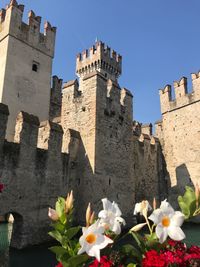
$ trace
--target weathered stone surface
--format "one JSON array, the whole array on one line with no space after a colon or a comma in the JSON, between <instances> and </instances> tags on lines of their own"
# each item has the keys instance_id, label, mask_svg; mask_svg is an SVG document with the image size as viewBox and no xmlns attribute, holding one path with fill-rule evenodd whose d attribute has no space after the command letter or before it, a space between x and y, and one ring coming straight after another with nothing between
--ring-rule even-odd
<instances>
[{"instance_id":1,"label":"weathered stone surface","mask_svg":"<svg viewBox=\"0 0 200 267\"><path fill-rule=\"evenodd\" d=\"M22 110L39 117L40 121L46 120L49 118L50 86L52 71L52 61L54 54L54 47L56 30L49 23L45 25L44 33L40 32L41 17L35 15L33 11L29 12L28 25L22 21L23 11L22 5L13 5L13 1L11 1L0 20L0 64L1 68L0 75L0 102L1 102L9 106L10 114L7 127L7 134L6 136L9 141L13 141L15 122L18 113Z\"/></svg>"},{"instance_id":2,"label":"weathered stone surface","mask_svg":"<svg viewBox=\"0 0 200 267\"><path fill-rule=\"evenodd\" d=\"M199 181L200 167L200 129L199 125L200 117L200 82L199 73L195 74L192 74L192 79L193 91L188 94L187 91L187 80L184 76L179 82L174 82L175 97L174 101L171 96L171 86L166 86L164 90L160 90L160 96L162 115L162 122L157 122L157 135L161 141L169 175L169 187L170 191L169 195L175 206L177 202L177 194L183 193L185 185L191 185Z\"/></svg>"},{"instance_id":3,"label":"weathered stone surface","mask_svg":"<svg viewBox=\"0 0 200 267\"><path fill-rule=\"evenodd\" d=\"M84 224L86 207L90 201L97 212L102 206L100 199L105 197L118 203L127 222L133 223L133 210L135 201L147 199L151 202L154 196L159 200L165 199L167 192L165 180L165 164L160 145L159 140L152 135L152 124L142 125L133 121L132 93L125 88L121 88L117 81L122 69L122 57L101 42L97 42L90 50L90 58L86 51L78 55L76 69L79 80L73 80L63 84L63 90L61 94L62 80L57 77L53 76L51 92L50 87L51 66L54 49L55 30L49 23L45 23L45 35L40 33L40 26L41 18L30 12L28 25L22 22L23 7L15 1L11 1L7 9L0 18L0 65L4 67L0 73L0 101L9 105L10 118L7 105L0 104L0 177L6 188L0 196L0 215L13 214L15 220L11 245L18 248L42 242L48 239L47 234L50 222L47 216L48 206L54 206L57 196L64 195L73 188L75 197L76 219ZM163 145L168 135L169 130L162 131L166 124L158 123L158 127ZM7 136L12 135L14 142L5 139L7 126ZM169 103L161 109L165 112L170 107ZM30 66L30 58L34 61L36 66ZM179 86L184 86L186 80L182 80ZM168 94L163 101L165 104L169 96ZM192 95L188 103L194 100ZM182 87L181 94L185 93Z\"/></svg>"},{"instance_id":4,"label":"weathered stone surface","mask_svg":"<svg viewBox=\"0 0 200 267\"><path fill-rule=\"evenodd\" d=\"M90 61L88 57L83 56L81 60L77 58L77 72L79 76L79 83L75 80L64 83L63 90L61 120L64 132L63 143L63 151L69 153L70 162L69 181L68 188L74 188L78 206L80 202L83 209L78 209L78 218L84 220L85 212L88 202L92 202L97 211L101 206L100 199L107 197L111 200L116 201L120 206L124 215L128 221L132 221L135 200L139 201L145 198L151 201L154 196L161 201L166 195L166 185L162 178L163 171L163 158L158 140L152 137L151 124L145 125L141 128L139 132L144 132L143 137L145 141L138 141L139 137L133 135L132 100L132 95L129 90L120 87L116 76L109 75L109 69L105 70L104 65L100 64L92 70L93 56ZM79 132L80 136L74 138L73 145L70 151L70 145L71 135L68 129L73 129ZM100 43L97 43L97 56L101 63L101 55L98 49ZM82 71L79 66L85 66ZM149 195L149 187L152 191Z\"/></svg>"},{"instance_id":5,"label":"weathered stone surface","mask_svg":"<svg viewBox=\"0 0 200 267\"><path fill-rule=\"evenodd\" d=\"M15 143L5 141L0 143L0 173L1 181L5 186L4 190L0 195L1 208L0 209L0 214L5 215L9 213L13 214L15 220L11 245L18 248L43 242L49 239L47 233L50 225L50 221L47 215L48 207L54 207L57 196L61 195L65 196L67 193L68 161L68 155L61 153L62 137L63 134L61 126L50 122L42 123L48 137L46 140L38 135L39 119L26 113L22 112L17 116L15 139ZM47 146L48 150L37 148L39 138L41 146L42 140ZM5 114L1 112L2 109L0 108L0 123L6 122ZM4 124L0 129L6 129ZM5 130L4 137L5 139Z\"/></svg>"}]
</instances>

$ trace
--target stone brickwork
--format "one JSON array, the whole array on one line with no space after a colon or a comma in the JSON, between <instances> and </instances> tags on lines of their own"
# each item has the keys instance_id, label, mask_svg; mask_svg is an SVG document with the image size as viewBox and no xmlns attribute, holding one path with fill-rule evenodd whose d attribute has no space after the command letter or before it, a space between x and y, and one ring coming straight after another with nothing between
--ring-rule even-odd
<instances>
[{"instance_id":1,"label":"stone brickwork","mask_svg":"<svg viewBox=\"0 0 200 267\"><path fill-rule=\"evenodd\" d=\"M93 207L98 211L102 205L100 199L106 197L118 203L127 222L133 224L133 210L135 201L147 199L151 202L154 196L159 200L165 199L167 193L165 164L160 145L159 140L152 136L152 125L133 122L133 110L132 103L133 97L130 91L118 85L118 78L122 71L122 57L103 43L98 41L89 51L85 51L77 56L76 67L76 73L79 79L74 80L64 83L55 75L50 86L51 66L54 50L55 28L48 23L45 24L45 34L40 34L40 24L41 18L30 12L28 25L22 22L23 6L17 4L16 0L11 0L7 8L0 13L0 82L0 157L0 174L1 180L5 185L5 189L0 196L0 215L13 214L15 219L13 235L11 245L19 248L32 244L40 243L48 239L47 232L50 223L47 217L48 206L54 206L57 196L64 195L73 188L75 197L76 219L84 224L86 207L90 201ZM163 133L163 124L159 123L156 132ZM13 142L6 140L9 132L13 137ZM4 70L6 64L9 71Z\"/></svg>"},{"instance_id":2,"label":"stone brickwork","mask_svg":"<svg viewBox=\"0 0 200 267\"><path fill-rule=\"evenodd\" d=\"M183 192L185 185L190 184L188 185L194 184L199 180L200 168L200 128L199 124L200 118L200 72L192 74L192 92L188 94L187 85L187 80L184 76L180 81L174 83L175 98L172 100L172 90L170 85L167 85L164 89L160 90L160 97L162 116L162 122L157 122L156 127L157 135L161 141L169 175L169 179L170 197L174 204L176 201L177 195Z\"/></svg>"},{"instance_id":3,"label":"stone brickwork","mask_svg":"<svg viewBox=\"0 0 200 267\"><path fill-rule=\"evenodd\" d=\"M60 79L56 76L53 76L52 81L52 85L50 98L50 102L49 119L57 122L60 121L61 113L62 93L62 79Z\"/></svg>"},{"instance_id":4,"label":"stone brickwork","mask_svg":"<svg viewBox=\"0 0 200 267\"><path fill-rule=\"evenodd\" d=\"M11 244L13 246L19 248L29 245L40 243L48 240L49 219L47 215L49 205L54 206L57 196L61 195L65 196L67 192L67 180L69 155L61 153L62 138L63 132L61 126L52 122L47 121L40 124L37 117L28 114L24 112L20 112L18 116L15 129L14 143L5 141L6 122L8 115L8 107L0 103L0 173L1 181L5 186L4 192L0 194L0 204L1 202L0 214L5 215L9 213L13 214L15 219L14 228Z\"/></svg>"},{"instance_id":5,"label":"stone brickwork","mask_svg":"<svg viewBox=\"0 0 200 267\"><path fill-rule=\"evenodd\" d=\"M129 90L120 87L118 83L118 77L121 72L121 56L114 57L108 53L106 46L101 42L97 42L90 50L90 58L87 51L78 55L76 68L79 81L73 80L63 84L63 88L61 122L64 131L63 146L63 152L68 152L70 140L70 128L76 131L81 135L76 140L76 152L69 157L74 161L70 163L69 182L69 188L73 188L77 193L77 204L81 203L85 209L90 201L98 208L99 200L104 197L108 197L118 203L122 209L124 215L128 221L132 219L132 210L136 199L141 201L141 198L152 200L154 196L158 199L163 199L166 195L166 188L165 183L162 178L164 162L158 140L152 137L152 124L147 124L140 127L141 136L145 136L145 140L139 142L139 137L133 136L133 122L132 95ZM83 213L79 214L79 218L84 218L84 208ZM149 195L149 188L153 189ZM145 141L148 135L149 140Z\"/></svg>"},{"instance_id":6,"label":"stone brickwork","mask_svg":"<svg viewBox=\"0 0 200 267\"><path fill-rule=\"evenodd\" d=\"M135 202L140 202L146 198L152 204L154 196L157 199L158 203L168 197L167 181L165 180L166 174L165 162L159 140L155 137L149 134L143 133L137 130L138 131L134 131L133 140L133 157L134 167L135 189L136 187L135 194ZM145 127L145 131L148 129Z\"/></svg>"},{"instance_id":7,"label":"stone brickwork","mask_svg":"<svg viewBox=\"0 0 200 267\"><path fill-rule=\"evenodd\" d=\"M8 140L13 141L14 135L14 127L17 114L22 110L35 115L39 117L40 121L47 120L49 115L50 86L52 71L52 61L54 54L54 46L55 42L56 28L51 26L49 22L46 22L44 26L44 33L40 32L41 17L35 15L33 11L30 11L28 15L28 25L22 21L24 6L18 4L16 0L11 0L5 9L0 10L0 96L0 102L1 102L9 106L10 115L9 117L6 136Z\"/></svg>"}]
</instances>

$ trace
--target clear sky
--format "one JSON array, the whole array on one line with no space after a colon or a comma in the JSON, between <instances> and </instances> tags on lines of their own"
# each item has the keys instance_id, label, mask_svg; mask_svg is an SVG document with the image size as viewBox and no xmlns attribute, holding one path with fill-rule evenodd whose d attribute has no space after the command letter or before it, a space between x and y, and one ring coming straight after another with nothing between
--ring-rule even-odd
<instances>
[{"instance_id":1,"label":"clear sky","mask_svg":"<svg viewBox=\"0 0 200 267\"><path fill-rule=\"evenodd\" d=\"M65 81L67 81L75 78L75 62L76 54L81 51L92 46L96 37L104 42L123 56L123 70L122 75L119 81L121 86L130 89L134 96L134 119L144 123L153 122L161 118L158 89L162 88L167 84L172 84L174 80L178 80L183 76L189 77L189 88L191 91L191 84L190 73L197 72L200 68L200 0L194 0L95 0L20 0L18 2L26 6L24 14L24 21L27 21L27 12L31 9L38 15L42 16L43 20L49 20L52 25L57 27L57 33L55 57L53 67L53 75L57 75ZM1 7L5 6L10 0L0 0Z\"/></svg>"}]
</instances>

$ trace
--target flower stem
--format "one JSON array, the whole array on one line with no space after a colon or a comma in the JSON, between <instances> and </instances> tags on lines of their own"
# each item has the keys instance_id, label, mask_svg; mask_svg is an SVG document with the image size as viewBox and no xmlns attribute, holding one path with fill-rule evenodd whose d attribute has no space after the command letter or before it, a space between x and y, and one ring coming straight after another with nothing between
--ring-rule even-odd
<instances>
[{"instance_id":1,"label":"flower stem","mask_svg":"<svg viewBox=\"0 0 200 267\"><path fill-rule=\"evenodd\" d=\"M148 216L144 216L144 217L146 221L151 235L152 235L152 228L150 226L149 221L147 217Z\"/></svg>"}]
</instances>

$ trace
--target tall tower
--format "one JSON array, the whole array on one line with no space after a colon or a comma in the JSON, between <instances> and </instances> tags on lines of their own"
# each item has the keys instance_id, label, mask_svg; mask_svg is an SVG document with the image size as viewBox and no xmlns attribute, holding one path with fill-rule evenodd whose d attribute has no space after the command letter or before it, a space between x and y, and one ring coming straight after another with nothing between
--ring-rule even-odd
<instances>
[{"instance_id":1,"label":"tall tower","mask_svg":"<svg viewBox=\"0 0 200 267\"><path fill-rule=\"evenodd\" d=\"M76 80L64 84L63 92L61 121L64 131L64 142L63 147L64 151L69 148L71 164L69 186L77 191L78 202L86 206L91 201L95 204L99 203L101 198L107 197L119 203L127 217L129 216L130 208L134 201L134 189L132 163L132 96L129 90L119 87L118 78L121 73L122 57L101 42L96 42L94 46L88 50L83 51L83 53L77 55L76 68L76 73L79 78L79 82ZM70 134L74 134L74 142L79 144L77 151L70 151L70 148L76 146L70 146L69 139ZM68 129L72 129L79 132L79 136L73 132L69 132ZM84 214L78 216L83 218Z\"/></svg>"},{"instance_id":2,"label":"tall tower","mask_svg":"<svg viewBox=\"0 0 200 267\"><path fill-rule=\"evenodd\" d=\"M8 105L10 113L7 132L7 138L12 140L14 132L14 127L17 114L22 110L35 115L39 117L40 120L48 119L49 110L50 88L52 68L52 61L54 54L54 47L56 31L56 27L51 27L50 23L45 22L44 33L40 32L41 17L35 15L33 11L30 11L28 15L28 24L22 22L22 18L24 9L24 5L18 5L17 0L11 0L7 8L0 11L0 102Z\"/></svg>"}]
</instances>

